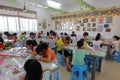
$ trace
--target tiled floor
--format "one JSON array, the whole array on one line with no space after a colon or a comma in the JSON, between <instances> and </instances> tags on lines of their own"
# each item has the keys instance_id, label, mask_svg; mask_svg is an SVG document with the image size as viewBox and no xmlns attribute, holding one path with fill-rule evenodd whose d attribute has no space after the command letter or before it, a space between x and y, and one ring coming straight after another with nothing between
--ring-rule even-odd
<instances>
[{"instance_id":1,"label":"tiled floor","mask_svg":"<svg viewBox=\"0 0 120 80\"><path fill-rule=\"evenodd\" d=\"M96 72L96 79L94 80L120 80L120 63L119 63L115 61L109 61L103 60L102 67L102 69L100 73ZM64 66L59 66L59 74L60 80L70 80L70 76L71 72L68 72ZM89 72L89 80L90 80L90 75L91 75Z\"/></svg>"}]
</instances>

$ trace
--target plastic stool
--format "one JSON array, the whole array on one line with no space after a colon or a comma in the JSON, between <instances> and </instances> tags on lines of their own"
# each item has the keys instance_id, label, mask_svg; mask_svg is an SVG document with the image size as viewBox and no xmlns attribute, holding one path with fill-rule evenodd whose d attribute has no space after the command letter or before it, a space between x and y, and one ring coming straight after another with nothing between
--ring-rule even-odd
<instances>
[{"instance_id":1,"label":"plastic stool","mask_svg":"<svg viewBox=\"0 0 120 80\"><path fill-rule=\"evenodd\" d=\"M91 65L93 62L93 58L89 56L86 56L85 59L85 61L87 65L89 71L93 70L92 69L92 65ZM100 58L97 58L96 61L96 70L98 70L99 66L99 64Z\"/></svg>"},{"instance_id":2,"label":"plastic stool","mask_svg":"<svg viewBox=\"0 0 120 80\"><path fill-rule=\"evenodd\" d=\"M73 65L72 72L70 80L88 80L88 70L87 65L80 66L78 65Z\"/></svg>"},{"instance_id":3,"label":"plastic stool","mask_svg":"<svg viewBox=\"0 0 120 80\"><path fill-rule=\"evenodd\" d=\"M57 51L57 55L58 63L61 65L63 65L63 61L62 54L59 54Z\"/></svg>"},{"instance_id":4,"label":"plastic stool","mask_svg":"<svg viewBox=\"0 0 120 80\"><path fill-rule=\"evenodd\" d=\"M59 73L60 72L56 71L50 74L50 80L59 80Z\"/></svg>"},{"instance_id":5,"label":"plastic stool","mask_svg":"<svg viewBox=\"0 0 120 80\"><path fill-rule=\"evenodd\" d=\"M120 51L115 51L115 49L111 55L110 54L110 59L113 60L115 60L119 62L120 64ZM119 56L115 56L115 53L119 54L117 55Z\"/></svg>"}]
</instances>

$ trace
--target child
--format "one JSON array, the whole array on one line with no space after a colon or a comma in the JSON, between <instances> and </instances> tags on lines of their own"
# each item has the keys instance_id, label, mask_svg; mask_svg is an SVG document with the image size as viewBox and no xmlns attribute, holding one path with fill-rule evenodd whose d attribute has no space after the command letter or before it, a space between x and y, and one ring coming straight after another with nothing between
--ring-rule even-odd
<instances>
[{"instance_id":1,"label":"child","mask_svg":"<svg viewBox=\"0 0 120 80\"><path fill-rule=\"evenodd\" d=\"M36 54L35 53L35 46L37 46L37 42L34 40L27 40L26 42L27 52L30 53Z\"/></svg>"},{"instance_id":2,"label":"child","mask_svg":"<svg viewBox=\"0 0 120 80\"><path fill-rule=\"evenodd\" d=\"M73 54L72 65L80 65L81 66L85 64L84 60L85 56L90 54L90 51L86 50L83 45L84 45L83 40L82 42L81 40L77 42L77 48L73 50Z\"/></svg>"},{"instance_id":3,"label":"child","mask_svg":"<svg viewBox=\"0 0 120 80\"><path fill-rule=\"evenodd\" d=\"M110 43L112 44L111 49L111 53L112 55L113 51L119 51L120 49L120 44L119 37L115 35L114 37L113 35L113 41Z\"/></svg>"},{"instance_id":4,"label":"child","mask_svg":"<svg viewBox=\"0 0 120 80\"><path fill-rule=\"evenodd\" d=\"M53 50L49 47L47 43L41 43L41 44L37 46L36 50L37 54L43 55L42 56L42 57L38 59L44 62L50 63L51 62L57 64L57 61L56 56Z\"/></svg>"},{"instance_id":5,"label":"child","mask_svg":"<svg viewBox=\"0 0 120 80\"><path fill-rule=\"evenodd\" d=\"M4 41L2 37L0 37L0 51L3 50L4 46Z\"/></svg>"},{"instance_id":6,"label":"child","mask_svg":"<svg viewBox=\"0 0 120 80\"><path fill-rule=\"evenodd\" d=\"M35 59L28 59L25 63L24 68L26 72L26 75L24 80L42 80L43 76L42 75L43 73L41 64L39 63L40 62Z\"/></svg>"}]
</instances>

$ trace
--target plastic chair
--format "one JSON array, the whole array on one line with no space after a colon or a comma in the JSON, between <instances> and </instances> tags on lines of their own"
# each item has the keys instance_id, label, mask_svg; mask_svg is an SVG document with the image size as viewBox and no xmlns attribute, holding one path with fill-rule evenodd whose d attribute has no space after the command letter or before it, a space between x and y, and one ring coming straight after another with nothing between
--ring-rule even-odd
<instances>
[{"instance_id":1,"label":"plastic chair","mask_svg":"<svg viewBox=\"0 0 120 80\"><path fill-rule=\"evenodd\" d=\"M61 54L57 52L57 59L59 64L62 65L63 65L63 59L62 54Z\"/></svg>"},{"instance_id":2,"label":"plastic chair","mask_svg":"<svg viewBox=\"0 0 120 80\"><path fill-rule=\"evenodd\" d=\"M114 50L110 56L111 61L112 60L115 60L119 62L120 64L120 51L116 51ZM119 54L117 56L114 54Z\"/></svg>"},{"instance_id":3,"label":"plastic chair","mask_svg":"<svg viewBox=\"0 0 120 80\"><path fill-rule=\"evenodd\" d=\"M73 65L72 70L72 72L70 80L88 80L88 70L87 65L80 66L78 65Z\"/></svg>"},{"instance_id":4,"label":"plastic chair","mask_svg":"<svg viewBox=\"0 0 120 80\"><path fill-rule=\"evenodd\" d=\"M93 58L89 56L86 56L85 59L85 61L87 65L89 71L93 70L92 69ZM100 58L96 58L96 71L98 71Z\"/></svg>"},{"instance_id":5,"label":"plastic chair","mask_svg":"<svg viewBox=\"0 0 120 80\"><path fill-rule=\"evenodd\" d=\"M55 72L50 74L50 80L59 80L59 74L58 70L56 71Z\"/></svg>"}]
</instances>

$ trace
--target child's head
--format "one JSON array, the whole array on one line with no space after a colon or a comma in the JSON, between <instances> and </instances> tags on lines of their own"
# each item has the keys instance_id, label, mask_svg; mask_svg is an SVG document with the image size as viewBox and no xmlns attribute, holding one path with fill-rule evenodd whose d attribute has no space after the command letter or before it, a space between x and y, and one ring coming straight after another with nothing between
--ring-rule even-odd
<instances>
[{"instance_id":1,"label":"child's head","mask_svg":"<svg viewBox=\"0 0 120 80\"><path fill-rule=\"evenodd\" d=\"M31 48L37 45L37 42L34 40L27 40L26 42L26 46L27 48Z\"/></svg>"},{"instance_id":2,"label":"child's head","mask_svg":"<svg viewBox=\"0 0 120 80\"><path fill-rule=\"evenodd\" d=\"M83 40L79 40L77 43L77 47L80 48L82 48L84 44L84 41Z\"/></svg>"},{"instance_id":3,"label":"child's head","mask_svg":"<svg viewBox=\"0 0 120 80\"><path fill-rule=\"evenodd\" d=\"M42 67L38 60L34 59L29 59L25 62L24 67L24 68L26 72L25 80L42 80L42 75L43 71L42 73Z\"/></svg>"},{"instance_id":4,"label":"child's head","mask_svg":"<svg viewBox=\"0 0 120 80\"><path fill-rule=\"evenodd\" d=\"M0 38L0 43L3 44L4 42L3 38L1 36Z\"/></svg>"},{"instance_id":5,"label":"child's head","mask_svg":"<svg viewBox=\"0 0 120 80\"><path fill-rule=\"evenodd\" d=\"M48 47L48 43L41 43L41 44L37 46L36 50L37 54L38 54L42 55L49 46Z\"/></svg>"},{"instance_id":6,"label":"child's head","mask_svg":"<svg viewBox=\"0 0 120 80\"><path fill-rule=\"evenodd\" d=\"M85 37L87 37L89 35L88 32L84 32L83 35Z\"/></svg>"},{"instance_id":7,"label":"child's head","mask_svg":"<svg viewBox=\"0 0 120 80\"><path fill-rule=\"evenodd\" d=\"M116 40L114 41L119 40L119 37L115 35L114 37L113 35L113 39Z\"/></svg>"}]
</instances>

